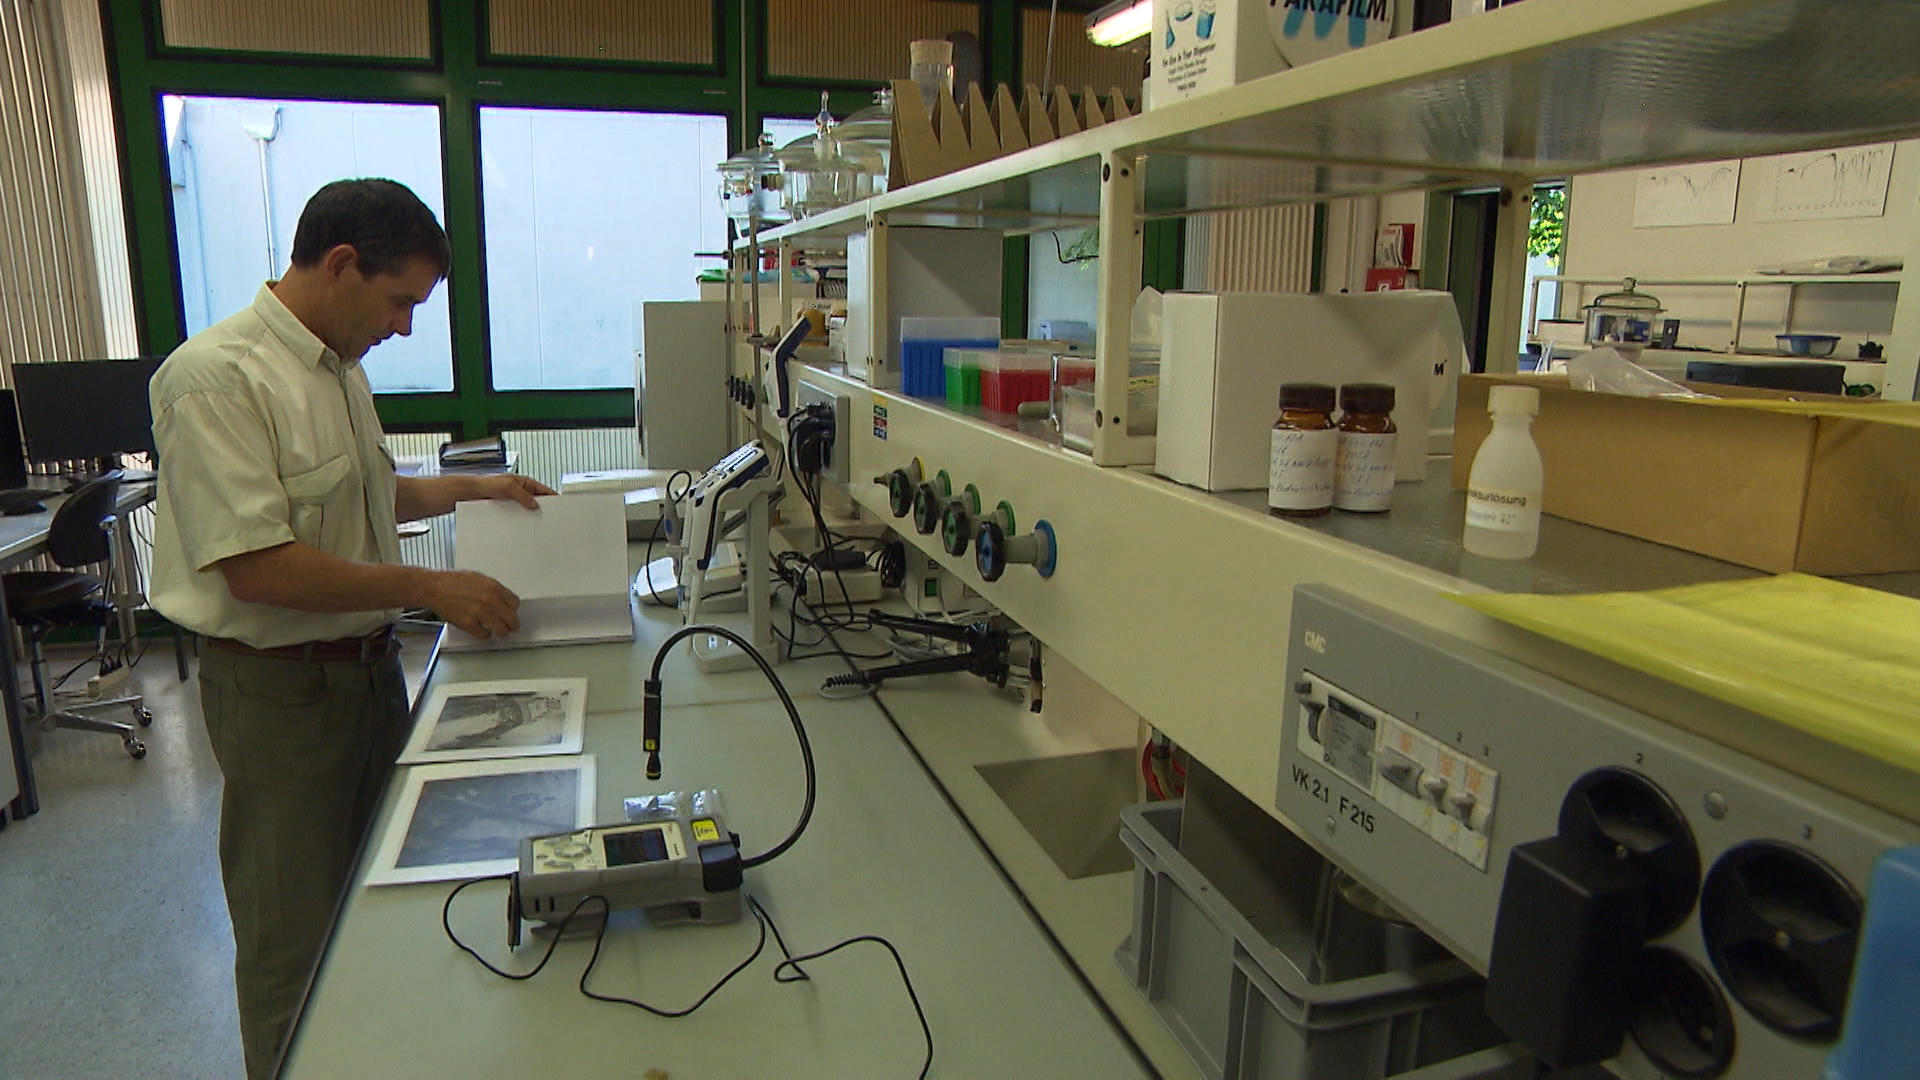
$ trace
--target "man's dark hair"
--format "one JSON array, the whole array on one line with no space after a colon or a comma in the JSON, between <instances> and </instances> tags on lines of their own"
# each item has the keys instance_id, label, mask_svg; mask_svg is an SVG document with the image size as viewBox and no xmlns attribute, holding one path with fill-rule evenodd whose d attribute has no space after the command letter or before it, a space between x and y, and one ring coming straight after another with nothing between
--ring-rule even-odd
<instances>
[{"instance_id":1,"label":"man's dark hair","mask_svg":"<svg viewBox=\"0 0 1920 1080\"><path fill-rule=\"evenodd\" d=\"M429 261L444 279L450 267L450 249L446 234L432 212L409 188L387 178L337 180L322 187L307 201L297 225L291 257L294 267L313 267L329 250L344 243L356 249L359 272L367 277L398 272L409 258L420 257Z\"/></svg>"}]
</instances>

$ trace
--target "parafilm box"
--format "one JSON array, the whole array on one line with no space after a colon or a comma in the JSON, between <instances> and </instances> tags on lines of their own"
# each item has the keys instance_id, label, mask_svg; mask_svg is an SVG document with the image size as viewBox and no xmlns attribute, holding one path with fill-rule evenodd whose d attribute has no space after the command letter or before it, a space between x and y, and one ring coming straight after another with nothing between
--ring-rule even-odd
<instances>
[{"instance_id":1,"label":"parafilm box","mask_svg":"<svg viewBox=\"0 0 1920 1080\"><path fill-rule=\"evenodd\" d=\"M1155 0L1150 38L1151 64L1145 102L1150 107L1219 89L1387 39L1397 31L1400 7L1411 8L1410 0Z\"/></svg>"}]
</instances>

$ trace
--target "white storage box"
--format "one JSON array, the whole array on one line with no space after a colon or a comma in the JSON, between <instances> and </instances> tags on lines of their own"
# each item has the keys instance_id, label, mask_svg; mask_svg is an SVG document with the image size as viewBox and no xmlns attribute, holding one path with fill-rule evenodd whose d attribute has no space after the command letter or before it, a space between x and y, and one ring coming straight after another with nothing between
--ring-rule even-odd
<instances>
[{"instance_id":1,"label":"white storage box","mask_svg":"<svg viewBox=\"0 0 1920 1080\"><path fill-rule=\"evenodd\" d=\"M1272 425L1277 415L1279 387L1287 382L1382 382L1396 386L1397 481L1416 481L1424 476L1429 426L1436 407L1452 400L1446 389L1467 363L1458 316L1450 293L1403 291L1352 295L1256 293L1170 293L1164 298L1162 359L1155 472L1174 480L1213 491L1262 489L1267 485Z\"/></svg>"},{"instance_id":2,"label":"white storage box","mask_svg":"<svg viewBox=\"0 0 1920 1080\"><path fill-rule=\"evenodd\" d=\"M700 301L643 301L634 304L635 420L642 465L658 469L686 468L699 473L733 448L727 432L729 402L724 391L727 372L725 303Z\"/></svg>"}]
</instances>

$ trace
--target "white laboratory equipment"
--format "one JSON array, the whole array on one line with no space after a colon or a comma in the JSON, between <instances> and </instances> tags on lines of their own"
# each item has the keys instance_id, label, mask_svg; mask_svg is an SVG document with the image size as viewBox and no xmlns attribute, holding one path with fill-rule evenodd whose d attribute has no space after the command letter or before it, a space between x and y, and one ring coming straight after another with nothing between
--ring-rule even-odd
<instances>
[{"instance_id":1,"label":"white laboratory equipment","mask_svg":"<svg viewBox=\"0 0 1920 1080\"><path fill-rule=\"evenodd\" d=\"M724 301L642 301L634 304L635 419L641 459L648 468L702 470L729 451Z\"/></svg>"}]
</instances>

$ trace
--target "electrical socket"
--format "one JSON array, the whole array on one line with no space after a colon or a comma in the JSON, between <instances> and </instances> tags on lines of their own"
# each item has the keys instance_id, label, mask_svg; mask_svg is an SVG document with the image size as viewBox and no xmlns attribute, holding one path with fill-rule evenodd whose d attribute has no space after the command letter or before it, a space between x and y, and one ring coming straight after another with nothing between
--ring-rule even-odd
<instances>
[{"instance_id":1,"label":"electrical socket","mask_svg":"<svg viewBox=\"0 0 1920 1080\"><path fill-rule=\"evenodd\" d=\"M130 678L130 668L122 665L104 673L90 676L87 683L88 697L96 700L107 697L116 692Z\"/></svg>"},{"instance_id":2,"label":"electrical socket","mask_svg":"<svg viewBox=\"0 0 1920 1080\"><path fill-rule=\"evenodd\" d=\"M850 483L850 445L852 434L850 423L850 401L849 397L804 379L796 381L794 406L796 411L815 405L827 405L833 410L834 434L832 449L826 472L829 478L843 485Z\"/></svg>"}]
</instances>

